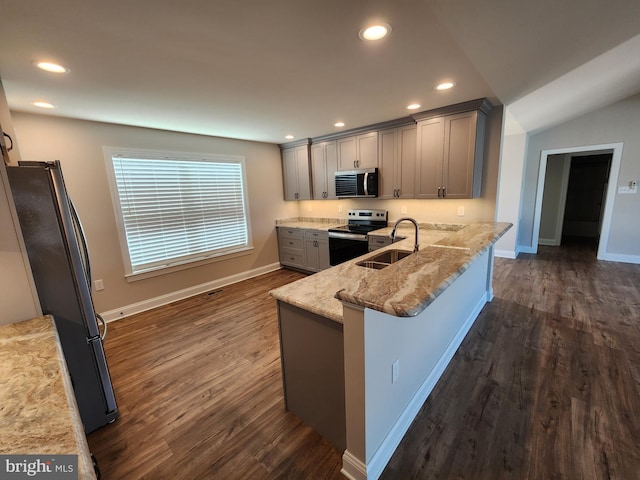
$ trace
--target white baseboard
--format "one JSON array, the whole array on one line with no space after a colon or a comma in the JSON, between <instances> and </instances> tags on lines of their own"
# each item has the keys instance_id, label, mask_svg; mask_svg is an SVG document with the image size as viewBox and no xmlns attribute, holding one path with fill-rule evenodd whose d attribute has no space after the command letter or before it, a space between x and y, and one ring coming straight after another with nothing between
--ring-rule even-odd
<instances>
[{"instance_id":1,"label":"white baseboard","mask_svg":"<svg viewBox=\"0 0 640 480\"><path fill-rule=\"evenodd\" d=\"M519 254L515 251L505 250L494 250L494 256L496 257L513 259L517 258L517 254Z\"/></svg>"},{"instance_id":2,"label":"white baseboard","mask_svg":"<svg viewBox=\"0 0 640 480\"><path fill-rule=\"evenodd\" d=\"M520 253L531 254L537 254L537 248L535 248L531 246L521 246L519 247L519 251Z\"/></svg>"},{"instance_id":3,"label":"white baseboard","mask_svg":"<svg viewBox=\"0 0 640 480\"><path fill-rule=\"evenodd\" d=\"M367 465L365 464L347 450L343 453L343 467L340 472L346 477L351 480L367 480Z\"/></svg>"},{"instance_id":4,"label":"white baseboard","mask_svg":"<svg viewBox=\"0 0 640 480\"><path fill-rule=\"evenodd\" d=\"M558 246L560 245L560 241L558 239L552 238L539 238L538 243L538 245L553 246Z\"/></svg>"},{"instance_id":5,"label":"white baseboard","mask_svg":"<svg viewBox=\"0 0 640 480\"><path fill-rule=\"evenodd\" d=\"M101 316L108 322L120 319L135 314L139 313L176 301L180 300L218 288L222 287L277 270L281 268L280 263L275 263L212 281L146 300L101 313Z\"/></svg>"},{"instance_id":6,"label":"white baseboard","mask_svg":"<svg viewBox=\"0 0 640 480\"><path fill-rule=\"evenodd\" d=\"M415 418L435 386L486 303L488 292L483 292L473 309L441 357L400 416L369 462L365 464L347 451L343 454L343 466L342 473L352 480L375 480L379 478L390 459Z\"/></svg>"},{"instance_id":7,"label":"white baseboard","mask_svg":"<svg viewBox=\"0 0 640 480\"><path fill-rule=\"evenodd\" d=\"M606 253L598 260L603 260L617 262L637 264L640 264L640 256L634 255L618 254Z\"/></svg>"}]
</instances>

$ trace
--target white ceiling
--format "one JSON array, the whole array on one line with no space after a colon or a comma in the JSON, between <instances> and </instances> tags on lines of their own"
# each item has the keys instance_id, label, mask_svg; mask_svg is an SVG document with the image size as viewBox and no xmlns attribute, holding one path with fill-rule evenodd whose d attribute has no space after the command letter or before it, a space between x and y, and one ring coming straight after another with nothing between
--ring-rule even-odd
<instances>
[{"instance_id":1,"label":"white ceiling","mask_svg":"<svg viewBox=\"0 0 640 480\"><path fill-rule=\"evenodd\" d=\"M481 97L515 107L511 113L525 126L530 116L551 119L566 91L575 90L575 78L564 88L544 91L544 87L596 58L606 58L607 80L622 84L605 95L590 83L576 115L640 91L639 68L619 68L638 61L640 2L636 0L308 0L112 0L106 3L81 0L32 0L2 4L0 42L0 74L11 109L138 126L283 144L285 133L301 138L333 133L338 119L353 128L406 116L408 103L419 102L424 110ZM373 45L359 40L357 31L371 20L384 20L394 28L389 37ZM44 58L69 66L72 72L59 76L34 69L30 62ZM436 92L433 87L442 80L454 80L457 86L449 92ZM57 105L54 111L37 110L30 102L42 99ZM620 45L631 39L631 48L621 49ZM609 53L618 46L618 55Z\"/></svg>"}]
</instances>

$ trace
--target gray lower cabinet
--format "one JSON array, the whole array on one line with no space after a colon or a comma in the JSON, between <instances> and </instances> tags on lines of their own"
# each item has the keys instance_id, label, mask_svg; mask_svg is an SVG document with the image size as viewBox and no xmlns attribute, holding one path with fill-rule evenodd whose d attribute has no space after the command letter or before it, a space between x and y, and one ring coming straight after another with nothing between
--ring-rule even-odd
<instances>
[{"instance_id":1,"label":"gray lower cabinet","mask_svg":"<svg viewBox=\"0 0 640 480\"><path fill-rule=\"evenodd\" d=\"M284 265L296 268L305 269L304 238L304 230L293 228L282 228L278 227L277 230L278 237L279 259L281 264Z\"/></svg>"},{"instance_id":2,"label":"gray lower cabinet","mask_svg":"<svg viewBox=\"0 0 640 480\"><path fill-rule=\"evenodd\" d=\"M304 237L304 244L306 267L307 270L317 272L326 269L330 267L329 258L329 251L328 232L312 230L305 230Z\"/></svg>"},{"instance_id":3,"label":"gray lower cabinet","mask_svg":"<svg viewBox=\"0 0 640 480\"><path fill-rule=\"evenodd\" d=\"M346 450L345 378L344 373L344 341L342 324L283 302L277 301L278 311L281 357L285 407L326 438L341 451Z\"/></svg>"},{"instance_id":4,"label":"gray lower cabinet","mask_svg":"<svg viewBox=\"0 0 640 480\"><path fill-rule=\"evenodd\" d=\"M326 269L330 267L329 258L328 232L319 230L277 227L279 258L281 265L311 272L317 272Z\"/></svg>"},{"instance_id":5,"label":"gray lower cabinet","mask_svg":"<svg viewBox=\"0 0 640 480\"><path fill-rule=\"evenodd\" d=\"M388 236L384 236L368 235L368 249L370 252L386 246L392 244L392 239Z\"/></svg>"}]
</instances>

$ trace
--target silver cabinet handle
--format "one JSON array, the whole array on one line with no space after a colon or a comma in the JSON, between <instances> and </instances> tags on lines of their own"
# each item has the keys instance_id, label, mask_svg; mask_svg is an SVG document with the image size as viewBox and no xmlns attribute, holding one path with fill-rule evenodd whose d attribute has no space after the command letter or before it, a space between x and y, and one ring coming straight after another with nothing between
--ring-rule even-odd
<instances>
[{"instance_id":1,"label":"silver cabinet handle","mask_svg":"<svg viewBox=\"0 0 640 480\"><path fill-rule=\"evenodd\" d=\"M443 193L442 197L445 198L446 196L446 187L447 186L443 187Z\"/></svg>"}]
</instances>

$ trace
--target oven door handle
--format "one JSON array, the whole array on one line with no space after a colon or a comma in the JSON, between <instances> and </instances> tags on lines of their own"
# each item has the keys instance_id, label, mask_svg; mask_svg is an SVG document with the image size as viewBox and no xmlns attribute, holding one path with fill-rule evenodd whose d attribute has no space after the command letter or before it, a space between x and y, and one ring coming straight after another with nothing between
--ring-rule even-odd
<instances>
[{"instance_id":1,"label":"oven door handle","mask_svg":"<svg viewBox=\"0 0 640 480\"><path fill-rule=\"evenodd\" d=\"M357 234L351 233L329 232L328 235L329 238L333 238L346 239L361 241L368 241L367 235Z\"/></svg>"}]
</instances>

